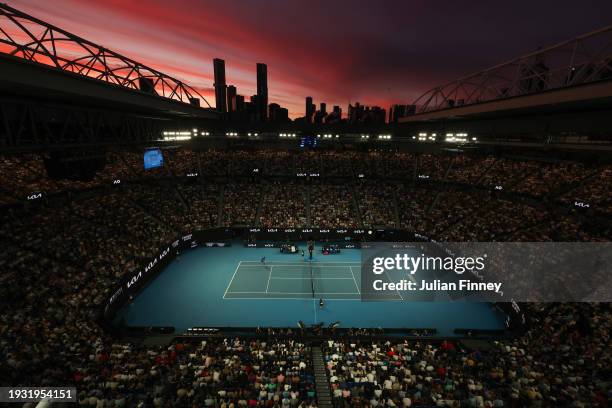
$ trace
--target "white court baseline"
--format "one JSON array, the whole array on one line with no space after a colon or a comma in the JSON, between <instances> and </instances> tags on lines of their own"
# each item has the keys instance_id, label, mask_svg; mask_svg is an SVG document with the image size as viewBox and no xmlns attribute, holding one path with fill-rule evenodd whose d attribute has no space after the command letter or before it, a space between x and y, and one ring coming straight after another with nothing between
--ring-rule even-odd
<instances>
[{"instance_id":1,"label":"white court baseline","mask_svg":"<svg viewBox=\"0 0 612 408\"><path fill-rule=\"evenodd\" d=\"M359 282L358 277L361 266L359 262L267 262L263 264L258 261L240 261L235 270L222 298L224 299L312 299L312 292L309 282L314 281L315 295L337 300L360 300ZM315 276L311 278L310 271L311 265Z\"/></svg>"}]
</instances>

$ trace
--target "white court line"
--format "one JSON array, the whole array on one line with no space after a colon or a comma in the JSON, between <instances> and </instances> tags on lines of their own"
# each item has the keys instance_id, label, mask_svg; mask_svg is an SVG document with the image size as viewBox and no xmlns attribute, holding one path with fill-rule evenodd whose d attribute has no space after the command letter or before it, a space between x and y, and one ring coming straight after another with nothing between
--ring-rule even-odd
<instances>
[{"instance_id":1,"label":"white court line","mask_svg":"<svg viewBox=\"0 0 612 408\"><path fill-rule=\"evenodd\" d=\"M277 297L264 297L250 298L242 297L238 298L226 297L227 294L254 294L299 295L312 295L312 292L269 292L269 284L271 279L312 279L310 278L272 277L272 267L277 266L302 267L306 265L301 262L296 262L285 264L273 263L268 264L271 268L267 285L266 291L250 291L246 292L240 291L228 291L240 267L260 267L260 261L239 261L239 262L225 291L222 299L231 300L260 300L264 299L269 300L302 300L307 299L301 297L297 298ZM345 268L349 267L353 276L352 278L313 278L317 280L335 279L346 280L352 279L355 283L358 292L322 292L316 293L322 295L360 295L360 291L357 285L352 269L354 267L361 268L361 263L357 262L331 262L327 263L313 263L314 266L333 268ZM346 299L329 299L327 300L350 301L359 301L360 299L354 299L348 298ZM246 262L254 263L254 265L245 265ZM344 266L334 266L334 264L344 264Z\"/></svg>"},{"instance_id":2,"label":"white court line","mask_svg":"<svg viewBox=\"0 0 612 408\"><path fill-rule=\"evenodd\" d=\"M225 293L224 291L223 299L225 299L225 295L226 295L235 277L238 270L241 265L242 261L240 261L237 266L227 287L226 288Z\"/></svg>"},{"instance_id":3,"label":"white court line","mask_svg":"<svg viewBox=\"0 0 612 408\"><path fill-rule=\"evenodd\" d=\"M225 300L308 300L311 298L309 297L260 297L253 298L249 297L240 297L234 298L230 297ZM329 298L324 300L327 302L338 301L355 301L359 302L362 300L359 298ZM383 302L402 302L402 300L398 299L387 299ZM356 293L351 293L356 295Z\"/></svg>"},{"instance_id":4,"label":"white court line","mask_svg":"<svg viewBox=\"0 0 612 408\"><path fill-rule=\"evenodd\" d=\"M268 263L282 264L280 263L294 264L311 263L316 264L357 264L361 265L361 261L352 261L348 262L338 261L339 262L333 261L323 261L319 262L313 261L299 261L295 262L283 261L270 261ZM242 263L260 263L260 261L252 260L243 260Z\"/></svg>"},{"instance_id":5,"label":"white court line","mask_svg":"<svg viewBox=\"0 0 612 408\"><path fill-rule=\"evenodd\" d=\"M357 289L358 293L361 294L359 287L356 281L355 276L353 272L352 267L349 266L349 267L352 277L353 280Z\"/></svg>"},{"instance_id":6,"label":"white court line","mask_svg":"<svg viewBox=\"0 0 612 408\"><path fill-rule=\"evenodd\" d=\"M407 275L407 276L412 282L416 284L416 281L412 274L411 275L408 271L404 270L404 274Z\"/></svg>"},{"instance_id":7,"label":"white court line","mask_svg":"<svg viewBox=\"0 0 612 408\"><path fill-rule=\"evenodd\" d=\"M268 293L268 291L269 287L272 274L272 270L274 266L270 266L269 276L268 278L266 290L266 293Z\"/></svg>"},{"instance_id":8,"label":"white court line","mask_svg":"<svg viewBox=\"0 0 612 408\"><path fill-rule=\"evenodd\" d=\"M305 267L308 265L304 264L283 264L285 265L273 264L269 263L266 265L270 265L280 267ZM313 264L313 267L328 268L342 268L353 267L350 265L338 266ZM250 267L258 267L261 265L242 265L243 268Z\"/></svg>"},{"instance_id":9,"label":"white court line","mask_svg":"<svg viewBox=\"0 0 612 408\"><path fill-rule=\"evenodd\" d=\"M267 291L269 292L259 291L233 291L228 294L291 294L300 295L300 294L307 295L311 295L312 297L312 292L273 292ZM333 295L335 294L340 295L357 295L360 293L352 292L317 292L317 294L326 295Z\"/></svg>"},{"instance_id":10,"label":"white court line","mask_svg":"<svg viewBox=\"0 0 612 408\"><path fill-rule=\"evenodd\" d=\"M350 280L354 278L348 277L345 278L341 277L324 277L320 278L300 277L273 277L270 279L285 280L312 280L310 279L317 280Z\"/></svg>"},{"instance_id":11,"label":"white court line","mask_svg":"<svg viewBox=\"0 0 612 408\"><path fill-rule=\"evenodd\" d=\"M280 266L295 267L302 267L311 265L314 267L328 267L333 268L331 267L339 268L343 267L345 268L351 266L357 268L361 268L362 265L359 263L320 263L312 262L312 264L308 262L281 263L277 262L269 261L265 263L268 265ZM259 263L253 263L245 264L243 260L242 267L254 267L259 265Z\"/></svg>"},{"instance_id":12,"label":"white court line","mask_svg":"<svg viewBox=\"0 0 612 408\"><path fill-rule=\"evenodd\" d=\"M389 280L389 282L393 282L392 281L386 269L385 270L385 274ZM400 297L403 302L404 299L399 291L399 290L396 289L396 291Z\"/></svg>"}]
</instances>

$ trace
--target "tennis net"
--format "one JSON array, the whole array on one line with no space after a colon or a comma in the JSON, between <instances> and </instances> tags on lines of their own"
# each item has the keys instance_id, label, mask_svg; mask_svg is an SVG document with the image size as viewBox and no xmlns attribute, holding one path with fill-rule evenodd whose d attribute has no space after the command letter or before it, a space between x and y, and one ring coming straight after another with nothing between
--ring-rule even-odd
<instances>
[{"instance_id":1,"label":"tennis net","mask_svg":"<svg viewBox=\"0 0 612 408\"><path fill-rule=\"evenodd\" d=\"M309 266L311 279L311 285L312 295L314 299L315 297L315 290L314 279L312 262L309 262Z\"/></svg>"}]
</instances>

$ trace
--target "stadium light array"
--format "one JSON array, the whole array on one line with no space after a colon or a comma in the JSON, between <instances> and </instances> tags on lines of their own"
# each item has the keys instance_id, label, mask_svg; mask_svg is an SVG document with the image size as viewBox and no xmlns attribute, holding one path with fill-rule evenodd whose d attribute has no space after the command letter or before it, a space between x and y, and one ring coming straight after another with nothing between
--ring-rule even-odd
<instances>
[{"instance_id":1,"label":"stadium light array","mask_svg":"<svg viewBox=\"0 0 612 408\"><path fill-rule=\"evenodd\" d=\"M445 142L450 143L464 143L468 142L468 134L466 133L455 133L457 134L451 133L447 133L445 138Z\"/></svg>"},{"instance_id":2,"label":"stadium light array","mask_svg":"<svg viewBox=\"0 0 612 408\"><path fill-rule=\"evenodd\" d=\"M437 139L437 133L435 133L429 134L425 132L421 132L417 134L419 135L417 136L413 136L413 139L418 141L421 142L435 142Z\"/></svg>"},{"instance_id":3,"label":"stadium light array","mask_svg":"<svg viewBox=\"0 0 612 408\"><path fill-rule=\"evenodd\" d=\"M190 140L191 138L191 136L164 136L163 140L166 141L181 141Z\"/></svg>"},{"instance_id":4,"label":"stadium light array","mask_svg":"<svg viewBox=\"0 0 612 408\"><path fill-rule=\"evenodd\" d=\"M294 133L279 133L279 137L284 138L295 138L296 136L296 134Z\"/></svg>"},{"instance_id":5,"label":"stadium light array","mask_svg":"<svg viewBox=\"0 0 612 408\"><path fill-rule=\"evenodd\" d=\"M191 136L191 132L187 131L164 131L163 134L165 136Z\"/></svg>"},{"instance_id":6,"label":"stadium light array","mask_svg":"<svg viewBox=\"0 0 612 408\"><path fill-rule=\"evenodd\" d=\"M161 134L163 135L163 140L166 141L181 141L190 140L192 137L192 132L190 131L165 131Z\"/></svg>"}]
</instances>

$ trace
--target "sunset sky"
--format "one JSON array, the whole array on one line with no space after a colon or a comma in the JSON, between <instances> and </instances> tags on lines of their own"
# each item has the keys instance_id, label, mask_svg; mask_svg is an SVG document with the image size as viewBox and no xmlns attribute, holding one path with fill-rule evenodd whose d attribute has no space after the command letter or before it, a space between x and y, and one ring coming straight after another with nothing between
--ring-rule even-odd
<instances>
[{"instance_id":1,"label":"sunset sky","mask_svg":"<svg viewBox=\"0 0 612 408\"><path fill-rule=\"evenodd\" d=\"M560 41L612 24L612 1L506 1L359 1L285 1L277 0L225 1L59 0L7 0L9 5L174 76L204 91L210 104L214 105L212 58L225 58L228 84L237 85L238 93L249 96L256 92L255 64L262 61L268 65L269 100L287 107L292 118L304 116L304 96L312 96L316 104L327 102L328 106L339 104L345 113L348 102L387 107L393 103L409 103L431 87Z\"/></svg>"}]
</instances>

